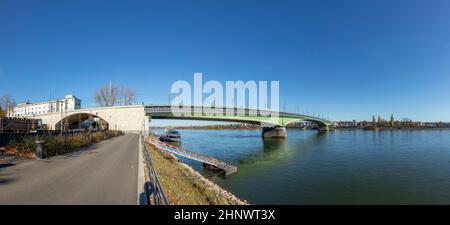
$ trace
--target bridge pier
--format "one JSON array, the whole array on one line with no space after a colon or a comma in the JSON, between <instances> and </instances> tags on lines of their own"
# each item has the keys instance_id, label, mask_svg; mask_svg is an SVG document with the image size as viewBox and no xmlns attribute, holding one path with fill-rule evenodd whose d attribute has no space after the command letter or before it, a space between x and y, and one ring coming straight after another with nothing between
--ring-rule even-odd
<instances>
[{"instance_id":1,"label":"bridge pier","mask_svg":"<svg viewBox=\"0 0 450 225\"><path fill-rule=\"evenodd\" d=\"M322 126L324 127L319 127L318 129L319 133L323 133L327 132L335 130L333 129L335 128L330 128L330 126Z\"/></svg>"},{"instance_id":2,"label":"bridge pier","mask_svg":"<svg viewBox=\"0 0 450 225\"><path fill-rule=\"evenodd\" d=\"M265 138L287 138L287 132L285 127L281 127L276 126L278 127L263 127L262 130L262 137Z\"/></svg>"}]
</instances>

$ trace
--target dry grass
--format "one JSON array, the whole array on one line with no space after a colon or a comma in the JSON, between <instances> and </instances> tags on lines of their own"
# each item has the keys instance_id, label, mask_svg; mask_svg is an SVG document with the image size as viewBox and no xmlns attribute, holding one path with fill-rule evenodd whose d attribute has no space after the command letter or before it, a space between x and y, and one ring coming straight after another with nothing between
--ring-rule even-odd
<instances>
[{"instance_id":1,"label":"dry grass","mask_svg":"<svg viewBox=\"0 0 450 225\"><path fill-rule=\"evenodd\" d=\"M22 150L20 151L15 148L16 147L7 146L3 146L5 147L0 147L0 153L6 155L10 155L22 157L33 159L35 159L35 152L30 150Z\"/></svg>"},{"instance_id":2,"label":"dry grass","mask_svg":"<svg viewBox=\"0 0 450 225\"><path fill-rule=\"evenodd\" d=\"M60 136L43 135L43 136L26 137L19 141L14 140L9 143L3 150L9 154L11 154L31 158L35 158L35 152L36 146L35 141L40 140L44 140L44 153L45 157L49 157L62 154L85 147L89 146L94 143L117 136L124 134L120 131L99 131L97 132L91 132L71 134L67 134Z\"/></svg>"},{"instance_id":3,"label":"dry grass","mask_svg":"<svg viewBox=\"0 0 450 225\"><path fill-rule=\"evenodd\" d=\"M177 159L173 157L169 154L161 152L156 150L151 146L147 145L149 150L150 156L152 160L154 168L157 173L159 179L169 199L170 204L175 205L205 205L209 204L206 197L199 189L195 187L190 177L186 176L184 169L177 165Z\"/></svg>"},{"instance_id":4,"label":"dry grass","mask_svg":"<svg viewBox=\"0 0 450 225\"><path fill-rule=\"evenodd\" d=\"M172 155L168 153L162 152L151 145L147 144L147 148L152 159L154 168L169 199L170 204L175 205L223 205L248 204L236 197L205 178L188 166L180 162Z\"/></svg>"}]
</instances>

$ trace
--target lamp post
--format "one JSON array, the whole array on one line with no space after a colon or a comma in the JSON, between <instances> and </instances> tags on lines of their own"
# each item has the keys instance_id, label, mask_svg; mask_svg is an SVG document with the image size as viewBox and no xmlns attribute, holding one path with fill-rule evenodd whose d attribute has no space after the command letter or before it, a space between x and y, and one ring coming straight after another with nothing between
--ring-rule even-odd
<instances>
[{"instance_id":1,"label":"lamp post","mask_svg":"<svg viewBox=\"0 0 450 225\"><path fill-rule=\"evenodd\" d=\"M57 111L59 107L60 115L60 134L62 137L63 129L63 117L62 108L59 102L60 101L56 101L57 107Z\"/></svg>"}]
</instances>

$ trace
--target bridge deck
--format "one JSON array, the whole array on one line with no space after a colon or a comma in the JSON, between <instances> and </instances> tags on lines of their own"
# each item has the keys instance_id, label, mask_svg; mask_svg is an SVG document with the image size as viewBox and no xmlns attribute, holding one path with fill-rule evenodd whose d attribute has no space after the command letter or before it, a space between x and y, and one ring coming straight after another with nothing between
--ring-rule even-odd
<instances>
[{"instance_id":1,"label":"bridge deck","mask_svg":"<svg viewBox=\"0 0 450 225\"><path fill-rule=\"evenodd\" d=\"M176 146L147 137L144 139L149 143L162 150L170 153L188 158L194 160L207 164L224 171L226 176L230 175L236 172L237 172L237 167L231 165L217 159L204 155L195 152Z\"/></svg>"},{"instance_id":2,"label":"bridge deck","mask_svg":"<svg viewBox=\"0 0 450 225\"><path fill-rule=\"evenodd\" d=\"M212 108L200 106L183 106L182 108L176 107L174 108L170 105L144 105L146 115L156 119L177 119L198 120L221 121L246 123L257 124L265 123L266 125L280 126L284 126L297 121L307 121L315 123L321 127L327 127L333 125L333 122L326 119L313 116L292 113L267 110L245 108L229 107L222 107Z\"/></svg>"}]
</instances>

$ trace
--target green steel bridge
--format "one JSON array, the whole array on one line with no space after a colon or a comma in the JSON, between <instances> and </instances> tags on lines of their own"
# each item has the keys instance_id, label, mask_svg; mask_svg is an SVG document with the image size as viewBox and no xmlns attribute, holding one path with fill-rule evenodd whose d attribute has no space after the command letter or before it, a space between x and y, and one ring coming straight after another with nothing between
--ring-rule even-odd
<instances>
[{"instance_id":1,"label":"green steel bridge","mask_svg":"<svg viewBox=\"0 0 450 225\"><path fill-rule=\"evenodd\" d=\"M153 119L172 119L195 120L220 121L227 122L236 122L260 125L263 129L263 137L287 137L285 126L295 122L306 121L314 123L318 125L320 131L326 131L334 122L324 119L312 116L283 112L278 112L263 110L236 108L219 107L215 108L206 108L195 106L176 107L173 110L171 105L145 105L145 114Z\"/></svg>"}]
</instances>

